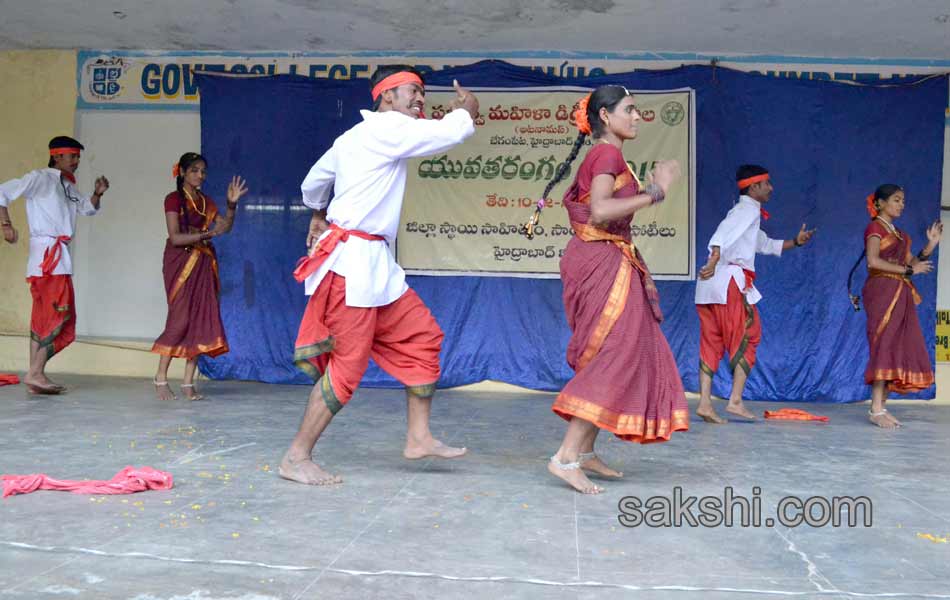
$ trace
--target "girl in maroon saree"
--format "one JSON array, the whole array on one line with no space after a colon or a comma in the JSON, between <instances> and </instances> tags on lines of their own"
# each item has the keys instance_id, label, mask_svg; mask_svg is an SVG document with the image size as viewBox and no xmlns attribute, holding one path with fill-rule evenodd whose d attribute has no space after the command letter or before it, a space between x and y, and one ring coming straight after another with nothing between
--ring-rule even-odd
<instances>
[{"instance_id":1,"label":"girl in maroon saree","mask_svg":"<svg viewBox=\"0 0 950 600\"><path fill-rule=\"evenodd\" d=\"M943 227L938 221L927 230L927 244L916 256L912 255L910 235L895 226L894 222L902 213L904 206L904 191L896 184L884 184L867 198L867 208L872 220L865 230L864 237L869 275L862 292L867 318L867 333L870 357L865 373L865 382L872 386L872 404L869 413L871 422L880 427L891 429L902 425L885 407L888 392L908 393L929 388L934 382L934 375L915 307L922 300L910 278L915 275L929 273L933 267L929 259L940 240Z\"/></svg>"},{"instance_id":2,"label":"girl in maroon saree","mask_svg":"<svg viewBox=\"0 0 950 600\"><path fill-rule=\"evenodd\" d=\"M199 154L190 152L183 155L173 169L178 188L165 198L164 206L168 236L163 258L163 274L168 304L168 312L165 329L153 345L152 351L161 355L154 383L159 398L165 401L176 398L169 388L167 373L172 357L186 358L182 392L190 400L199 400L203 397L193 388L198 355L218 356L229 350L220 316L218 298L220 287L216 254L210 240L231 230L238 201L247 191L244 180L235 175L227 188L227 212L222 216L213 200L200 191L206 177L207 161Z\"/></svg>"},{"instance_id":3,"label":"girl in maroon saree","mask_svg":"<svg viewBox=\"0 0 950 600\"><path fill-rule=\"evenodd\" d=\"M688 430L688 407L675 359L659 325L662 319L657 290L644 260L631 241L630 227L635 211L663 200L669 187L680 174L676 161L658 161L648 186L642 187L622 156L623 141L635 138L640 116L628 91L620 86L603 86L581 101L574 115L580 133L570 155L544 191L543 198L561 180L589 134L595 139L564 198L574 233L568 244L560 264L565 311L572 334L567 350L567 361L576 373L559 394L551 409L569 423L562 444L547 466L550 472L584 494L604 491L589 480L584 470L614 478L623 476L603 463L594 452L594 443L601 428L626 441L644 443L668 441L673 431Z\"/></svg>"}]
</instances>

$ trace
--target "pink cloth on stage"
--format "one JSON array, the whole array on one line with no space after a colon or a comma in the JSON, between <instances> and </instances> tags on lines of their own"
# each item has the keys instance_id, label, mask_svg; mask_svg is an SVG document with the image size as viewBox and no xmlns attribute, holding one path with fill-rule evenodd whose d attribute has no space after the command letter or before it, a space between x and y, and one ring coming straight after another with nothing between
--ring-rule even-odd
<instances>
[{"instance_id":1,"label":"pink cloth on stage","mask_svg":"<svg viewBox=\"0 0 950 600\"><path fill-rule=\"evenodd\" d=\"M2 475L3 497L20 494L25 494L40 490L68 491L78 494L127 494L150 490L165 490L173 488L173 479L170 473L147 467L126 466L110 480L59 480L51 478L44 474L16 475Z\"/></svg>"},{"instance_id":2,"label":"pink cloth on stage","mask_svg":"<svg viewBox=\"0 0 950 600\"><path fill-rule=\"evenodd\" d=\"M0 386L7 385L15 385L20 383L19 377L15 374L0 374Z\"/></svg>"}]
</instances>

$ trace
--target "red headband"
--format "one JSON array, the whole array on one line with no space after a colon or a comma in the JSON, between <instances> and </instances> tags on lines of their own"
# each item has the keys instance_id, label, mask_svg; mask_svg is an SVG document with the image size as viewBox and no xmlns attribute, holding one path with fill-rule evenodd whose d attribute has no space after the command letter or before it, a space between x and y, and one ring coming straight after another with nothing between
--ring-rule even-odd
<instances>
[{"instance_id":1,"label":"red headband","mask_svg":"<svg viewBox=\"0 0 950 600\"><path fill-rule=\"evenodd\" d=\"M69 154L80 154L80 149L69 147L64 148L59 148L49 149L50 156L62 155Z\"/></svg>"},{"instance_id":2,"label":"red headband","mask_svg":"<svg viewBox=\"0 0 950 600\"><path fill-rule=\"evenodd\" d=\"M423 87L423 83L420 77L411 72L406 71L402 71L384 78L372 90L372 98L374 102L384 91L398 87L402 85L413 83Z\"/></svg>"},{"instance_id":3,"label":"red headband","mask_svg":"<svg viewBox=\"0 0 950 600\"><path fill-rule=\"evenodd\" d=\"M741 190L754 184L760 182L769 180L769 173L758 175L739 180L737 183L738 188Z\"/></svg>"}]
</instances>

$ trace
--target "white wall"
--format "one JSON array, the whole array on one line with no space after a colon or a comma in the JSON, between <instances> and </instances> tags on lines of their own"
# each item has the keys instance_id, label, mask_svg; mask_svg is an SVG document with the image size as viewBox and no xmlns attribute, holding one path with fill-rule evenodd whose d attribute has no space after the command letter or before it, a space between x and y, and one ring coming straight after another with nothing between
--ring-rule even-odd
<instances>
[{"instance_id":1,"label":"white wall","mask_svg":"<svg viewBox=\"0 0 950 600\"><path fill-rule=\"evenodd\" d=\"M162 255L167 235L163 207L164 197L176 187L171 175L172 166L185 151L200 151L200 118L196 112L99 110L77 112L77 135L86 147L79 172L79 184L84 192L91 192L95 177L104 173L112 184L96 217L79 217L74 248L74 279L77 296L77 335L107 338L155 340L164 328L167 307L162 276Z\"/></svg>"}]
</instances>

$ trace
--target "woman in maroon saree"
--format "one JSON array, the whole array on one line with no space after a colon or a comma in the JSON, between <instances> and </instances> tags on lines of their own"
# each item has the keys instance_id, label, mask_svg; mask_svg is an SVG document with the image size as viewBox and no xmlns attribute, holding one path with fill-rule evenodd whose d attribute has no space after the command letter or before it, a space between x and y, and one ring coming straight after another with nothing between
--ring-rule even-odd
<instances>
[{"instance_id":1,"label":"woman in maroon saree","mask_svg":"<svg viewBox=\"0 0 950 600\"><path fill-rule=\"evenodd\" d=\"M888 392L905 394L925 389L934 384L934 373L916 311L921 299L911 280L911 276L929 273L933 267L929 259L940 240L943 227L938 221L927 230L927 244L916 256L912 255L910 235L895 226L894 222L902 213L904 206L904 191L896 184L884 184L867 198L867 208L872 220L865 230L864 237L869 275L862 292L867 318L867 333L870 357L865 373L865 382L872 386L872 404L869 413L871 422L880 427L891 429L902 425L885 407Z\"/></svg>"},{"instance_id":2,"label":"woman in maroon saree","mask_svg":"<svg viewBox=\"0 0 950 600\"><path fill-rule=\"evenodd\" d=\"M247 191L244 181L235 175L228 187L226 213L222 216L213 200L200 191L206 177L207 161L199 154L190 152L183 155L173 169L178 188L165 198L164 206L168 236L163 258L163 274L168 304L168 312L165 329L153 345L152 351L161 355L154 383L159 398L165 401L176 398L169 388L167 373L172 357L185 358L186 363L182 388L183 393L190 401L203 398L193 387L198 356L203 354L213 357L228 352L228 346L220 316L218 298L220 287L216 254L209 239L231 231L238 201Z\"/></svg>"},{"instance_id":3,"label":"woman in maroon saree","mask_svg":"<svg viewBox=\"0 0 950 600\"><path fill-rule=\"evenodd\" d=\"M635 138L640 117L627 90L620 86L602 86L583 100L574 115L580 132L571 154L544 191L543 198L563 176L589 134L595 139L564 199L574 233L568 244L560 264L565 311L572 334L567 350L567 361L576 373L559 394L551 409L569 423L562 444L547 466L550 472L584 494L604 491L589 480L584 470L613 478L623 475L604 464L594 452L594 443L601 428L626 441L644 443L668 441L673 431L688 430L688 407L675 359L659 325L662 320L657 290L644 260L631 241L630 227L635 211L663 200L669 187L680 173L676 161L657 162L650 184L643 189L621 154L623 141Z\"/></svg>"}]
</instances>

